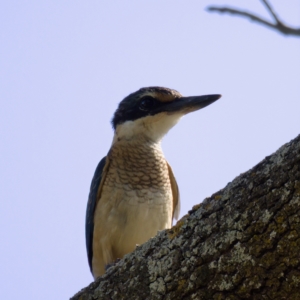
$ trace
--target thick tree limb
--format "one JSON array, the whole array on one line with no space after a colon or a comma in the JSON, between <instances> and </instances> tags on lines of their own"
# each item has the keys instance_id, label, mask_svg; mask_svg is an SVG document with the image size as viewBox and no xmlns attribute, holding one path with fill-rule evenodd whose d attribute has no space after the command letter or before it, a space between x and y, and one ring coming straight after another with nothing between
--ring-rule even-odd
<instances>
[{"instance_id":1,"label":"thick tree limb","mask_svg":"<svg viewBox=\"0 0 300 300\"><path fill-rule=\"evenodd\" d=\"M240 175L220 191L205 199L203 203L195 207L170 230L163 231L110 268L106 274L74 296L71 300L108 299L274 299L300 299L300 134L296 139L284 145L273 155L266 157L263 161L247 172Z\"/></svg>"},{"instance_id":2,"label":"thick tree limb","mask_svg":"<svg viewBox=\"0 0 300 300\"><path fill-rule=\"evenodd\" d=\"M251 13L237 9L226 7L219 7L211 6L206 9L211 12L227 13L248 18L253 21L268 27L277 31L283 34L288 35L300 36L300 28L293 28L286 25L280 20L275 12L268 2L267 0L262 0L263 3L266 7L268 11L274 19L274 23L272 23L252 13Z\"/></svg>"}]
</instances>

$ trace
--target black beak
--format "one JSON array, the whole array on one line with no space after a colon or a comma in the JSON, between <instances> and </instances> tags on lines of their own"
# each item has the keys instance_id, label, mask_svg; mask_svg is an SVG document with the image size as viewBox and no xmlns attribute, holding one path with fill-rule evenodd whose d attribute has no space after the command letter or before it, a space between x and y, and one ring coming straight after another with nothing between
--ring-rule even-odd
<instances>
[{"instance_id":1,"label":"black beak","mask_svg":"<svg viewBox=\"0 0 300 300\"><path fill-rule=\"evenodd\" d=\"M182 97L175 100L166 104L163 109L164 111L172 113L179 112L183 112L181 113L186 114L203 108L211 104L217 100L222 96L218 94L211 94L213 95L194 96L186 97Z\"/></svg>"}]
</instances>

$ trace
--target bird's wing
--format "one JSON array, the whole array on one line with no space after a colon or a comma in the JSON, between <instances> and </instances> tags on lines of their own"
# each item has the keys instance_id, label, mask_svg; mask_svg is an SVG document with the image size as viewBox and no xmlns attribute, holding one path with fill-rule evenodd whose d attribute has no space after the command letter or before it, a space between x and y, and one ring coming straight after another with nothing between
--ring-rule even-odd
<instances>
[{"instance_id":1,"label":"bird's wing","mask_svg":"<svg viewBox=\"0 0 300 300\"><path fill-rule=\"evenodd\" d=\"M93 242L94 220L94 215L97 203L100 197L101 191L106 174L109 164L109 159L105 156L99 163L95 171L91 184L89 196L87 205L86 214L85 232L86 238L86 246L89 265L92 273L92 268L93 246Z\"/></svg>"},{"instance_id":2,"label":"bird's wing","mask_svg":"<svg viewBox=\"0 0 300 300\"><path fill-rule=\"evenodd\" d=\"M178 220L180 211L180 198L178 186L171 167L167 162L169 174L171 185L173 197L173 219L174 217L177 221Z\"/></svg>"}]
</instances>

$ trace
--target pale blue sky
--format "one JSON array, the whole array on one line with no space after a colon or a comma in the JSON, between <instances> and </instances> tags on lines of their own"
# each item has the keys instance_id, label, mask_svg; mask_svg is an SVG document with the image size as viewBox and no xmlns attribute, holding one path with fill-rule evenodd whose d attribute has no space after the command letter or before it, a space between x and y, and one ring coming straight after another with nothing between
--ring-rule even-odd
<instances>
[{"instance_id":1,"label":"pale blue sky","mask_svg":"<svg viewBox=\"0 0 300 300\"><path fill-rule=\"evenodd\" d=\"M1 190L0 218L1 254L0 258L1 294L3 299L67 299L92 281L86 257L84 234L85 211L90 182L96 165L109 149L113 134L110 121L118 103L130 93L144 86L158 85L176 89L185 95L197 95L220 92L224 96L211 106L185 117L163 140L164 152L173 169L180 188L182 204L181 216L208 196L222 188L236 176L250 168L300 133L300 38L286 37L240 18L207 13L204 9L208 5L225 3L254 11L265 17L269 17L259 0L195 1L78 1L16 1L12 0L0 2L0 80ZM300 26L300 0L273 1L273 5L281 17L291 25Z\"/></svg>"}]
</instances>

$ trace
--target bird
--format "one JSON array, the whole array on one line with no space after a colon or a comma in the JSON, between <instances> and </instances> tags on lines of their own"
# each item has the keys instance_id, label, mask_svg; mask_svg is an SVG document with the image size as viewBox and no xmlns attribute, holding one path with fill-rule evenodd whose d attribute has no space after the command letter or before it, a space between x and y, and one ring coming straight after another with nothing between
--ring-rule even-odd
<instances>
[{"instance_id":1,"label":"bird","mask_svg":"<svg viewBox=\"0 0 300 300\"><path fill-rule=\"evenodd\" d=\"M178 219L180 210L180 200L178 186L171 167L165 158L161 146L161 140L172 127L185 115L203 108L211 104L220 98L219 94L185 97L175 90L167 88L154 86L142 88L126 97L120 103L111 120L114 133L112 144L107 154L99 163L96 169L91 183L86 212L85 232L86 236L86 246L89 266L94 279L104 274L109 266L126 254L135 250L136 246L142 244L156 235L158 231L171 228L173 219Z\"/></svg>"}]
</instances>

